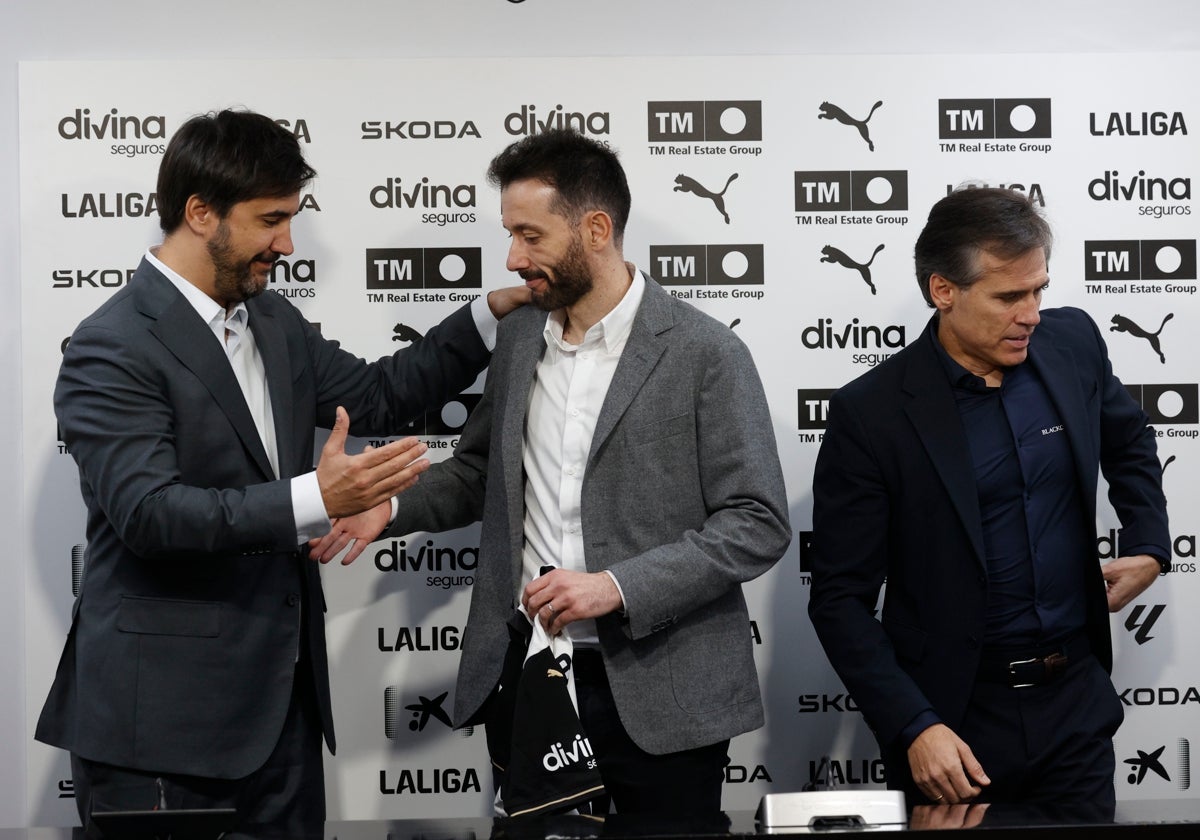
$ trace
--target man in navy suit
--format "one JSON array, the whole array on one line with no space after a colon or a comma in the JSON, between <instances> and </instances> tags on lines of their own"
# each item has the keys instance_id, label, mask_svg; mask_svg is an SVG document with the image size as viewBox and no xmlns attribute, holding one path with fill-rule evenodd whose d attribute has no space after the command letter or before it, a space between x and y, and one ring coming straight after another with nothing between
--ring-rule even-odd
<instances>
[{"instance_id":1,"label":"man in navy suit","mask_svg":"<svg viewBox=\"0 0 1200 840\"><path fill-rule=\"evenodd\" d=\"M494 333L496 318L528 294L524 289L502 290L454 313L412 347L369 364L324 338L286 299L266 289L274 260L292 253L291 222L299 208L301 191L314 175L293 136L263 115L225 111L193 118L179 128L164 154L157 185L164 242L147 253L129 284L79 325L66 349L55 391L55 408L65 442L77 464L87 513L87 554L66 646L35 737L70 751L77 804L85 826L97 811L202 808L235 808L238 827L259 836L278 831L292 838L320 831L324 816L321 735L334 750L320 576L298 546L330 530L331 520L367 509L411 486L429 463L419 459L425 447L412 437L352 456L343 450L347 435L388 435L473 382L490 357L482 333ZM333 428L314 471L314 427Z\"/></svg>"},{"instance_id":2,"label":"man in navy suit","mask_svg":"<svg viewBox=\"0 0 1200 840\"><path fill-rule=\"evenodd\" d=\"M938 311L913 344L834 394L814 476L812 588L809 613L826 652L878 739L891 787L905 790L911 804L992 801L1114 803L1112 736L1124 716L1108 676L1112 661L1108 613L1120 610L1169 567L1169 535L1153 428L1113 372L1095 323L1078 308L1040 310L1051 243L1050 228L1025 196L1004 189L963 189L936 203L914 249L918 282L927 303ZM1122 523L1119 558L1101 567L1096 554L1096 495L1099 470L1109 483L1109 498ZM885 578L886 592L880 621L873 614Z\"/></svg>"}]
</instances>

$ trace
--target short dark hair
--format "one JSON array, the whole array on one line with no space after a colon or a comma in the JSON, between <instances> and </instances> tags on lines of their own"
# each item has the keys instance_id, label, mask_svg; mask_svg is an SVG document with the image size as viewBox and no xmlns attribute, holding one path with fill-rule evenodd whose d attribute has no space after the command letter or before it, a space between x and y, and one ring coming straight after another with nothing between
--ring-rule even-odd
<instances>
[{"instance_id":1,"label":"short dark hair","mask_svg":"<svg viewBox=\"0 0 1200 840\"><path fill-rule=\"evenodd\" d=\"M917 240L914 251L916 276L926 303L933 308L929 287L931 275L939 274L961 288L967 288L979 278L979 253L985 252L1002 259L1012 259L1039 247L1043 249L1048 264L1053 238L1049 225L1029 198L1009 188L959 187L932 206L925 226Z\"/></svg>"},{"instance_id":2,"label":"short dark hair","mask_svg":"<svg viewBox=\"0 0 1200 840\"><path fill-rule=\"evenodd\" d=\"M556 129L528 136L510 145L491 161L487 175L489 182L502 190L515 181L530 179L539 180L555 188L557 197L552 208L556 213L574 221L589 211L600 210L608 214L613 222L615 243L620 244L630 212L631 198L626 176L615 152L607 145L568 129Z\"/></svg>"},{"instance_id":3,"label":"short dark hair","mask_svg":"<svg viewBox=\"0 0 1200 840\"><path fill-rule=\"evenodd\" d=\"M187 200L196 194L214 208L222 219L239 202L257 198L289 196L299 192L317 173L304 159L295 136L264 115L246 111L223 110L190 118L173 134L159 167L157 190L161 229L169 234L182 224Z\"/></svg>"}]
</instances>

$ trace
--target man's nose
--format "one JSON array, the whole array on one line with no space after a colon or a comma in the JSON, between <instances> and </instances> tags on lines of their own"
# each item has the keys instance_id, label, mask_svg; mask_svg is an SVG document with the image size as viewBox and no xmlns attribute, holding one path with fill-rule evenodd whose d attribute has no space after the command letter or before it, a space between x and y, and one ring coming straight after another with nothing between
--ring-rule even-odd
<instances>
[{"instance_id":1,"label":"man's nose","mask_svg":"<svg viewBox=\"0 0 1200 840\"><path fill-rule=\"evenodd\" d=\"M530 264L523 245L518 239L514 238L511 243L508 252L506 263L507 270L514 272L528 268Z\"/></svg>"}]
</instances>

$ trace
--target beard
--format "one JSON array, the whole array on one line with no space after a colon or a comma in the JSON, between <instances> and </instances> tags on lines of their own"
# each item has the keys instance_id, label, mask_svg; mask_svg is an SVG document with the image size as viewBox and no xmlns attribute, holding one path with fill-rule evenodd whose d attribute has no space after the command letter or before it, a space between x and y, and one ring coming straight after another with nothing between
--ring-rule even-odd
<instances>
[{"instance_id":1,"label":"beard","mask_svg":"<svg viewBox=\"0 0 1200 840\"><path fill-rule=\"evenodd\" d=\"M250 260L243 260L236 255L232 246L229 228L225 222L221 221L218 226L214 238L207 243L207 249L214 268L214 288L220 300L227 306L245 301L262 293L267 285L265 277L261 282L254 277L253 264L260 261L274 263L276 255L270 251L255 255Z\"/></svg>"},{"instance_id":2,"label":"beard","mask_svg":"<svg viewBox=\"0 0 1200 840\"><path fill-rule=\"evenodd\" d=\"M553 280L546 271L530 269L519 272L523 280L542 279L546 288L532 293L532 304L539 309L548 312L573 305L593 289L593 279L587 263L582 243L577 239L573 239L566 252L557 263L548 267L548 271L553 273Z\"/></svg>"}]
</instances>

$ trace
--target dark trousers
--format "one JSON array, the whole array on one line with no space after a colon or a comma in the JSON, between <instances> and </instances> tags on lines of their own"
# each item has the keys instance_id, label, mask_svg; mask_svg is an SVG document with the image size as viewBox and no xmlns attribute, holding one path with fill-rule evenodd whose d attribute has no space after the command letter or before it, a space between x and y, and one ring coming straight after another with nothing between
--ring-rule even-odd
<instances>
[{"instance_id":1,"label":"dark trousers","mask_svg":"<svg viewBox=\"0 0 1200 840\"><path fill-rule=\"evenodd\" d=\"M600 653L592 650L575 650L573 669L581 723L598 761L601 777L618 814L707 816L721 813L721 796L728 756L729 740L693 749L659 755L647 753L633 742L621 722L611 691Z\"/></svg>"},{"instance_id":2,"label":"dark trousers","mask_svg":"<svg viewBox=\"0 0 1200 840\"><path fill-rule=\"evenodd\" d=\"M98 833L88 817L92 811L186 809L236 809L235 830L259 837L323 837L325 814L321 725L310 667L305 663L297 667L289 710L277 746L263 766L243 779L219 779L137 770L92 761L71 754L76 803L82 822L91 837Z\"/></svg>"},{"instance_id":3,"label":"dark trousers","mask_svg":"<svg viewBox=\"0 0 1200 840\"><path fill-rule=\"evenodd\" d=\"M977 801L1064 805L1079 804L1111 810L1115 804L1113 736L1124 718L1123 707L1106 672L1090 654L1071 664L1060 678L1044 685L1016 688L993 682L976 682L964 720L955 732L966 742L991 780ZM930 802L912 783L905 749L894 749L883 752L890 787L904 790L910 805Z\"/></svg>"}]
</instances>

